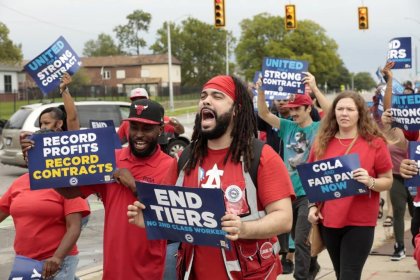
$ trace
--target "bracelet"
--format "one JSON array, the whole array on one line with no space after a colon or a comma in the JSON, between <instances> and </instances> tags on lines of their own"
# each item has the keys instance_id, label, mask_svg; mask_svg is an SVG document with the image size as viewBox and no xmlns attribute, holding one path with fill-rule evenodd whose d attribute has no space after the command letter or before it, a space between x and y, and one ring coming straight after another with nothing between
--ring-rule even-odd
<instances>
[{"instance_id":1,"label":"bracelet","mask_svg":"<svg viewBox=\"0 0 420 280\"><path fill-rule=\"evenodd\" d=\"M308 205L308 209L312 208L313 207L317 207L316 203L309 203Z\"/></svg>"},{"instance_id":2,"label":"bracelet","mask_svg":"<svg viewBox=\"0 0 420 280\"><path fill-rule=\"evenodd\" d=\"M371 177L372 183L367 187L371 190L375 190L375 186L376 182L375 183L375 178L371 176L370 179Z\"/></svg>"},{"instance_id":3,"label":"bracelet","mask_svg":"<svg viewBox=\"0 0 420 280\"><path fill-rule=\"evenodd\" d=\"M61 91L60 89L60 93L61 95L66 91L68 91L68 87L65 87L65 89Z\"/></svg>"}]
</instances>

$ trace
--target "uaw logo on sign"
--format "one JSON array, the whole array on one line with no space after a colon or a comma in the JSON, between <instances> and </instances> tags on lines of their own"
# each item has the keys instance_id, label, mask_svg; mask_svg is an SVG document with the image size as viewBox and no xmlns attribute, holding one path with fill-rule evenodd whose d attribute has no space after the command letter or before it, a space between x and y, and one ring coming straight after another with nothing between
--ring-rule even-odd
<instances>
[{"instance_id":1,"label":"uaw logo on sign","mask_svg":"<svg viewBox=\"0 0 420 280\"><path fill-rule=\"evenodd\" d=\"M230 248L230 244L226 237L226 232L222 230L221 219L226 213L223 194L221 189L192 188L151 184L140 182L136 182L137 191L139 200L147 207L143 211L143 215L145 223L147 236L148 240L170 240L190 243L195 245L199 245Z\"/></svg>"},{"instance_id":2,"label":"uaw logo on sign","mask_svg":"<svg viewBox=\"0 0 420 280\"><path fill-rule=\"evenodd\" d=\"M336 157L311 163L298 165L297 169L304 189L310 202L317 202L341 198L349 196L364 194L368 192L367 187L363 184L353 179L353 171L360 167L360 162L358 154L350 154L344 156Z\"/></svg>"}]
</instances>

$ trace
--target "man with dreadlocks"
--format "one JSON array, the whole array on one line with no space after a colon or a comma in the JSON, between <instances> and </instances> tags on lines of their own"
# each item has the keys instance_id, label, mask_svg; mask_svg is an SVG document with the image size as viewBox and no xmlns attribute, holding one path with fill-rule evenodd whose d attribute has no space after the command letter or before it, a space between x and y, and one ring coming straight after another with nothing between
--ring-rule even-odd
<instances>
[{"instance_id":1,"label":"man with dreadlocks","mask_svg":"<svg viewBox=\"0 0 420 280\"><path fill-rule=\"evenodd\" d=\"M228 76L215 76L204 85L199 102L199 111L196 119L188 161L179 177L184 179L176 183L183 186L207 188L221 188L224 192L227 213L222 219L222 226L232 244L233 249L229 250L205 246L197 246L183 243L178 253L178 279L242 279L252 276L253 279L276 279L281 272L281 265L279 259L277 238L278 234L290 231L292 224L291 200L294 196L291 182L288 177L286 167L277 153L269 145L264 145L261 152L257 174L258 186L255 186L248 172L254 156L253 143L257 134L255 117L253 111L252 101L244 83L236 77ZM146 206L137 201L132 205L128 206L129 223L144 227L141 211ZM174 184L178 175L178 166L174 164L166 180L166 184ZM239 192L240 207L231 207L232 200L231 191ZM252 200L257 202L252 206Z\"/></svg>"}]
</instances>

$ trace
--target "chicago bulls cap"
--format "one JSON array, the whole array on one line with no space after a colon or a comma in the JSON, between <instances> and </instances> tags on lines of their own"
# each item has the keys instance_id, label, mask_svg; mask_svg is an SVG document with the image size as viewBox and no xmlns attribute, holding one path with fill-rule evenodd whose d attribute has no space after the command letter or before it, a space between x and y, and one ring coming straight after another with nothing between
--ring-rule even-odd
<instances>
[{"instance_id":1,"label":"chicago bulls cap","mask_svg":"<svg viewBox=\"0 0 420 280\"><path fill-rule=\"evenodd\" d=\"M162 124L164 115L164 108L158 103L149 99L140 99L132 102L130 109L129 118L123 120L126 121L132 121L150 124Z\"/></svg>"}]
</instances>

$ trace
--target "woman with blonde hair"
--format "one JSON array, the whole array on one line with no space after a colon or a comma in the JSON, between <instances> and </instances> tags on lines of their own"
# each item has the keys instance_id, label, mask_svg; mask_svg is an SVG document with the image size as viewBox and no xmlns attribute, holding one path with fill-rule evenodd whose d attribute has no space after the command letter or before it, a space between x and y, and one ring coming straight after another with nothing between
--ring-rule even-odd
<instances>
[{"instance_id":1,"label":"woman with blonde hair","mask_svg":"<svg viewBox=\"0 0 420 280\"><path fill-rule=\"evenodd\" d=\"M360 279L363 267L373 243L374 234L379 208L379 192L389 190L392 183L392 169L391 158L386 145L386 140L371 116L362 96L355 92L347 91L339 94L333 102L321 124L309 157L309 162L341 156L347 153L351 154L358 153L361 167L353 171L353 179L365 185L367 189L367 193L323 202L321 208L319 204L311 204L308 219L312 223L320 223L321 236L327 249L333 264L337 279L343 280L352 279Z\"/></svg>"}]
</instances>

